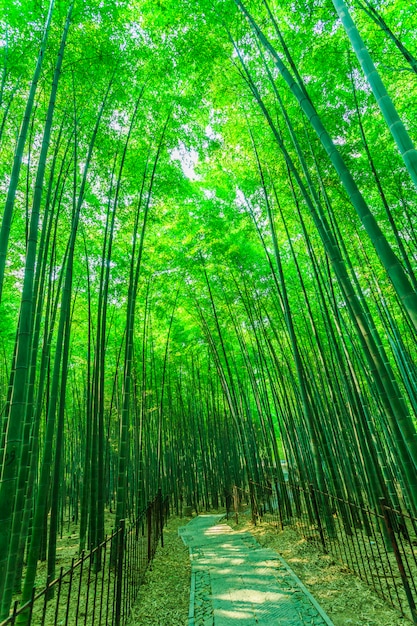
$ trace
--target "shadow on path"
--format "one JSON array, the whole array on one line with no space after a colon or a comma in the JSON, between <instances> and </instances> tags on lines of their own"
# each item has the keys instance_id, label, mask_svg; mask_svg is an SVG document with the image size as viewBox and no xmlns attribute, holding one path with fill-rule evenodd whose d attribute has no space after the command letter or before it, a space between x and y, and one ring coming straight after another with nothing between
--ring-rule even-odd
<instances>
[{"instance_id":1,"label":"shadow on path","mask_svg":"<svg viewBox=\"0 0 417 626\"><path fill-rule=\"evenodd\" d=\"M290 626L333 626L332 622L282 558L274 551L262 548L250 534L232 530L226 523L220 524L224 515L199 515L178 531L185 545L189 547L192 566L189 619L188 626L268 626L283 625Z\"/></svg>"}]
</instances>

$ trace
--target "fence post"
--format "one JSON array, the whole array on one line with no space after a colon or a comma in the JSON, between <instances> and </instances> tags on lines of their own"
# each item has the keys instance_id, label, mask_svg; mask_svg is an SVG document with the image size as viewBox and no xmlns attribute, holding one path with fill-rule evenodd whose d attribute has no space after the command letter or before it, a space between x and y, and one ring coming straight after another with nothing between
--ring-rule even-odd
<instances>
[{"instance_id":1,"label":"fence post","mask_svg":"<svg viewBox=\"0 0 417 626\"><path fill-rule=\"evenodd\" d=\"M152 554L151 538L152 532L152 508L153 504L149 502L147 510L147 526L148 534L147 532L148 538L147 536L148 542L148 564L151 562Z\"/></svg>"},{"instance_id":2,"label":"fence post","mask_svg":"<svg viewBox=\"0 0 417 626\"><path fill-rule=\"evenodd\" d=\"M321 522L315 491L314 487L311 483L309 486L309 490L313 508L317 523L321 541L323 548L324 553L327 554L327 549L324 536L323 529Z\"/></svg>"},{"instance_id":3,"label":"fence post","mask_svg":"<svg viewBox=\"0 0 417 626\"><path fill-rule=\"evenodd\" d=\"M282 510L283 503L284 501L284 505L287 497L288 499L287 485L286 483L282 484L277 481L274 481L275 496L277 501L278 514L281 530L282 531L284 530L284 526ZM287 495L283 496L284 489L286 494ZM281 489L277 488L279 483L280 488Z\"/></svg>"},{"instance_id":4,"label":"fence post","mask_svg":"<svg viewBox=\"0 0 417 626\"><path fill-rule=\"evenodd\" d=\"M399 570L405 592L410 609L413 623L417 625L417 612L415 603L413 598L412 593L405 570L398 544L396 538L391 518L391 511L384 498L380 498L379 500L388 536L392 546Z\"/></svg>"},{"instance_id":5,"label":"fence post","mask_svg":"<svg viewBox=\"0 0 417 626\"><path fill-rule=\"evenodd\" d=\"M160 534L161 544L162 549L164 546L163 528L164 522L163 497L162 499L162 490L161 487L158 491L159 513Z\"/></svg>"},{"instance_id":6,"label":"fence post","mask_svg":"<svg viewBox=\"0 0 417 626\"><path fill-rule=\"evenodd\" d=\"M11 617L10 624L13 625L15 624L16 616L19 603L19 602L17 599L14 603L13 608L13 613ZM33 597L33 592L32 590L32 599Z\"/></svg>"},{"instance_id":7,"label":"fence post","mask_svg":"<svg viewBox=\"0 0 417 626\"><path fill-rule=\"evenodd\" d=\"M251 507L251 516L253 524L256 526L258 514L257 501L254 491L255 490L254 485L252 479L249 479L248 484L249 488L249 492Z\"/></svg>"},{"instance_id":8,"label":"fence post","mask_svg":"<svg viewBox=\"0 0 417 626\"><path fill-rule=\"evenodd\" d=\"M233 488L233 501L235 516L235 520L237 526L238 524L238 516L239 504L238 493L238 489L236 485L234 485Z\"/></svg>"},{"instance_id":9,"label":"fence post","mask_svg":"<svg viewBox=\"0 0 417 626\"><path fill-rule=\"evenodd\" d=\"M120 626L121 620L122 595L123 573L124 542L125 536L125 521L123 518L120 522L120 532L117 543L117 570L116 593L115 625L116 626Z\"/></svg>"}]
</instances>

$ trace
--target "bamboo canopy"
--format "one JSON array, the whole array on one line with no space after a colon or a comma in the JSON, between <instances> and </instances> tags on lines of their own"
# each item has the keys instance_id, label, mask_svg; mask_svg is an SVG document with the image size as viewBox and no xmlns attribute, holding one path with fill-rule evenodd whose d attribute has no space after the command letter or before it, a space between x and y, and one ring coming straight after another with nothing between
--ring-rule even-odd
<instances>
[{"instance_id":1,"label":"bamboo canopy","mask_svg":"<svg viewBox=\"0 0 417 626\"><path fill-rule=\"evenodd\" d=\"M0 553L1 622L8 614L15 591L21 591L22 603L31 597L40 559L47 560L47 580L55 579L57 538L67 520L79 525L79 552L100 545L110 525L135 517L159 490L168 495L177 513L185 506L199 510L229 506L234 489L248 490L253 508L267 487L285 516L298 504L281 485L301 486L377 512L380 501L417 517L417 212L416 15L406 0L343 0L283 3L276 0L170 0L23 2L0 7L0 396L1 400ZM327 533L334 537L336 514L351 534L368 523L345 509L332 510L324 496L317 504Z\"/></svg>"}]
</instances>

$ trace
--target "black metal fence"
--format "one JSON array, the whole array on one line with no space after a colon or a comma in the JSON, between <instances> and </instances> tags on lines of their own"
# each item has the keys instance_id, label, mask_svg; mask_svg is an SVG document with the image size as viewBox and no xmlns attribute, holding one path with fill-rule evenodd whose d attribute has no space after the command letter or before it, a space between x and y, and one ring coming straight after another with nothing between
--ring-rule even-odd
<instances>
[{"instance_id":1,"label":"black metal fence","mask_svg":"<svg viewBox=\"0 0 417 626\"><path fill-rule=\"evenodd\" d=\"M73 559L71 565L67 570L61 569L59 576L41 591L33 590L31 601L21 606L16 600L11 614L0 626L16 625L27 626L123 626L127 621L131 609L136 599L147 568L153 557L159 540L163 543L163 527L169 514L168 499L158 493L133 524L128 525L121 519L118 529L91 552L83 553L77 561Z\"/></svg>"},{"instance_id":2,"label":"black metal fence","mask_svg":"<svg viewBox=\"0 0 417 626\"><path fill-rule=\"evenodd\" d=\"M306 488L290 483L277 481L271 486L252 484L248 492L235 488L234 511L237 518L242 499L248 503L254 523L264 521L276 524L280 530L289 525L320 550L330 554L362 579L390 604L396 608L413 623L417 625L417 519L404 511L390 507L382 498L374 509L364 507L310 487Z\"/></svg>"}]
</instances>

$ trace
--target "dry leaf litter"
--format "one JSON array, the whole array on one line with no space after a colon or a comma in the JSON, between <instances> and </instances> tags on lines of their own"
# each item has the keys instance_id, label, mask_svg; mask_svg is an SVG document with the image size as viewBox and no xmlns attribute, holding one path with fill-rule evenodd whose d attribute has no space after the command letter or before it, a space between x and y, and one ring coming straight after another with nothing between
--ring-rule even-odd
<instances>
[{"instance_id":1,"label":"dry leaf litter","mask_svg":"<svg viewBox=\"0 0 417 626\"><path fill-rule=\"evenodd\" d=\"M335 626L407 626L412 623L401 617L400 613L386 604L362 581L343 566L335 562L332 556L322 554L292 529L288 527L279 533L275 525L265 523L255 526L250 521L240 518L238 527L232 519L227 522L236 530L251 532L261 545L275 550L281 554L333 621ZM128 626L186 626L188 622L190 579L190 566L188 552L177 533L179 527L184 525L192 518L181 518L171 517L165 532L165 548L158 547L151 571L147 572L146 579L133 610Z\"/></svg>"}]
</instances>

